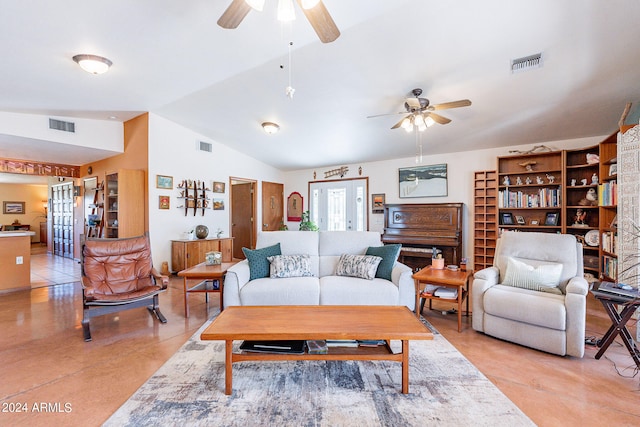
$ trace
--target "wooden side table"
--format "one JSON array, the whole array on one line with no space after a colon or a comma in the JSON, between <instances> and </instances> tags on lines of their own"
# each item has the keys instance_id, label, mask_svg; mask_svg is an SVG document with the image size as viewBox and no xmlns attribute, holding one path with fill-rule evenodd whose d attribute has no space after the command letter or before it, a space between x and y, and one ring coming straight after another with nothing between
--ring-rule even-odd
<instances>
[{"instance_id":1,"label":"wooden side table","mask_svg":"<svg viewBox=\"0 0 640 427\"><path fill-rule=\"evenodd\" d=\"M447 269L435 269L430 266L427 266L416 273L412 276L415 284L416 302L415 300L416 316L419 318L425 303L428 298L430 309L432 300L439 300L457 302L458 322L458 332L462 331L462 304L466 297L466 308L467 316L469 313L469 301L467 297L471 286L470 279L473 275L473 270L459 270L455 271ZM453 288L457 288L457 298L449 300L437 297L431 294L427 294L423 292L422 284L430 284Z\"/></svg>"},{"instance_id":2,"label":"wooden side table","mask_svg":"<svg viewBox=\"0 0 640 427\"><path fill-rule=\"evenodd\" d=\"M224 278L228 269L236 263L234 262L223 262L222 264L214 265L206 265L206 263L201 263L187 269L178 272L178 276L184 277L184 295L185 317L189 318L188 294L194 292L204 292L206 301L208 304L208 293L217 291L220 295L220 310L224 310L223 301ZM207 287L206 280L219 281L219 289ZM189 281L196 280L199 282L190 288Z\"/></svg>"}]
</instances>

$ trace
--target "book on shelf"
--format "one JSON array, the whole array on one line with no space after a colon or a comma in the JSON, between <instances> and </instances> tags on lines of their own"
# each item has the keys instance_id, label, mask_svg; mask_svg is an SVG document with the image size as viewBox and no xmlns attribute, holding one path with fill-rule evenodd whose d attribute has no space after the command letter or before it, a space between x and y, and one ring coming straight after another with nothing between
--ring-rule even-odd
<instances>
[{"instance_id":1,"label":"book on shelf","mask_svg":"<svg viewBox=\"0 0 640 427\"><path fill-rule=\"evenodd\" d=\"M357 347L358 345L358 341L356 340L326 340L326 343L327 347Z\"/></svg>"},{"instance_id":2,"label":"book on shelf","mask_svg":"<svg viewBox=\"0 0 640 427\"><path fill-rule=\"evenodd\" d=\"M301 340L290 340L268 341L255 341L245 340L240 346L240 350L251 352L280 353L299 354L303 354L304 352L305 341Z\"/></svg>"}]
</instances>

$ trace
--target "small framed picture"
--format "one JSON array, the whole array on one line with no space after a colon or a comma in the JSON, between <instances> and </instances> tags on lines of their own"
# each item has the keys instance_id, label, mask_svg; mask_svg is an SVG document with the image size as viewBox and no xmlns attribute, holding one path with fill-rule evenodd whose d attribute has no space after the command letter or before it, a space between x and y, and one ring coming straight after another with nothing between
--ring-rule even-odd
<instances>
[{"instance_id":1,"label":"small framed picture","mask_svg":"<svg viewBox=\"0 0 640 427\"><path fill-rule=\"evenodd\" d=\"M617 175L617 164L613 164L609 166L609 176L613 176Z\"/></svg>"},{"instance_id":2,"label":"small framed picture","mask_svg":"<svg viewBox=\"0 0 640 427\"><path fill-rule=\"evenodd\" d=\"M503 225L515 225L513 215L510 213L501 213L500 216L500 224Z\"/></svg>"},{"instance_id":3,"label":"small framed picture","mask_svg":"<svg viewBox=\"0 0 640 427\"><path fill-rule=\"evenodd\" d=\"M165 196L161 195L160 197L159 195L159 209L170 209L170 196Z\"/></svg>"},{"instance_id":4,"label":"small framed picture","mask_svg":"<svg viewBox=\"0 0 640 427\"><path fill-rule=\"evenodd\" d=\"M516 215L515 217L517 224L521 225L525 225L526 223L524 217L519 215Z\"/></svg>"},{"instance_id":5,"label":"small framed picture","mask_svg":"<svg viewBox=\"0 0 640 427\"><path fill-rule=\"evenodd\" d=\"M213 190L211 190L215 193L225 193L225 183L223 182L218 182L214 181L213 184Z\"/></svg>"},{"instance_id":6,"label":"small framed picture","mask_svg":"<svg viewBox=\"0 0 640 427\"><path fill-rule=\"evenodd\" d=\"M559 221L559 214L556 212L550 212L546 214L544 225L547 226L557 226Z\"/></svg>"},{"instance_id":7,"label":"small framed picture","mask_svg":"<svg viewBox=\"0 0 640 427\"><path fill-rule=\"evenodd\" d=\"M224 210L224 199L213 199L213 210Z\"/></svg>"},{"instance_id":8,"label":"small framed picture","mask_svg":"<svg viewBox=\"0 0 640 427\"><path fill-rule=\"evenodd\" d=\"M3 204L3 214L25 214L25 202L11 201L4 201Z\"/></svg>"},{"instance_id":9,"label":"small framed picture","mask_svg":"<svg viewBox=\"0 0 640 427\"><path fill-rule=\"evenodd\" d=\"M537 220L531 220L530 223L530 225L537 225L535 226L539 225L539 221Z\"/></svg>"},{"instance_id":10,"label":"small framed picture","mask_svg":"<svg viewBox=\"0 0 640 427\"><path fill-rule=\"evenodd\" d=\"M166 189L173 189L173 177L170 176L158 175L156 177L156 186L157 188Z\"/></svg>"},{"instance_id":11,"label":"small framed picture","mask_svg":"<svg viewBox=\"0 0 640 427\"><path fill-rule=\"evenodd\" d=\"M372 213L384 213L385 195L386 194L373 194L371 195L372 201Z\"/></svg>"}]
</instances>

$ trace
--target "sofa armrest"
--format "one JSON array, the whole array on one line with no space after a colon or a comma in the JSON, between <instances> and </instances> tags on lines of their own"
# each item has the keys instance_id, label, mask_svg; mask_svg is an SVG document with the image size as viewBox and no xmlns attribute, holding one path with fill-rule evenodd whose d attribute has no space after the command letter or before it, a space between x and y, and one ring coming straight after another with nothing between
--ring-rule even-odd
<instances>
[{"instance_id":1,"label":"sofa armrest","mask_svg":"<svg viewBox=\"0 0 640 427\"><path fill-rule=\"evenodd\" d=\"M249 282L250 276L250 272L249 265L247 260L243 260L229 268L227 271L224 283L224 290L223 294L224 302L224 307L241 305L240 295L240 289Z\"/></svg>"},{"instance_id":2,"label":"sofa armrest","mask_svg":"<svg viewBox=\"0 0 640 427\"><path fill-rule=\"evenodd\" d=\"M484 332L483 319L484 321L484 302L483 304L484 293L493 286L498 284L499 278L499 271L497 267L492 266L478 271L474 275L471 290L471 295L473 311L472 322L473 329L477 331Z\"/></svg>"},{"instance_id":3,"label":"sofa armrest","mask_svg":"<svg viewBox=\"0 0 640 427\"><path fill-rule=\"evenodd\" d=\"M566 294L572 293L573 294L577 294L586 296L588 292L589 286L588 282L582 277L577 276L569 280L568 284L566 286Z\"/></svg>"},{"instance_id":4,"label":"sofa armrest","mask_svg":"<svg viewBox=\"0 0 640 427\"><path fill-rule=\"evenodd\" d=\"M415 285L412 277L413 273L412 269L404 264L397 262L393 266L391 277L394 284L398 287L399 297L398 304L407 306L412 312L415 308Z\"/></svg>"}]
</instances>

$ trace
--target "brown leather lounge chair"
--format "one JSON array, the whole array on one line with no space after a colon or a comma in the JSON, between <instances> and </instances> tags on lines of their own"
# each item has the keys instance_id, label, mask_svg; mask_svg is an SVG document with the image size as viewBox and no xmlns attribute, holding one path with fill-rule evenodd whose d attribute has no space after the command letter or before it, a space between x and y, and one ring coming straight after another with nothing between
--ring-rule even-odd
<instances>
[{"instance_id":1,"label":"brown leather lounge chair","mask_svg":"<svg viewBox=\"0 0 640 427\"><path fill-rule=\"evenodd\" d=\"M158 294L166 290L169 281L168 277L160 275L152 264L149 238L147 234L138 237L117 239L86 239L82 245L83 329L84 341L91 341L91 337L89 321L93 317L120 311L127 309L147 306L148 310L153 314L163 323L167 321L160 311Z\"/></svg>"}]
</instances>

